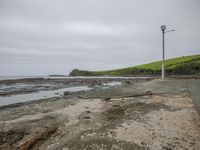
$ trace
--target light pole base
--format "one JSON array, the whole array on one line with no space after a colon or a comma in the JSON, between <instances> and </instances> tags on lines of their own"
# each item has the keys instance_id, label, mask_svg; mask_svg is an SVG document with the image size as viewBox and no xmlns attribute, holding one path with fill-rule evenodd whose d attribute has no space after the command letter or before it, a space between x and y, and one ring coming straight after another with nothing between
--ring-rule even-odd
<instances>
[{"instance_id":1,"label":"light pole base","mask_svg":"<svg viewBox=\"0 0 200 150\"><path fill-rule=\"evenodd\" d=\"M165 73L164 66L164 62L162 65L162 74L161 78L164 79L165 77Z\"/></svg>"}]
</instances>

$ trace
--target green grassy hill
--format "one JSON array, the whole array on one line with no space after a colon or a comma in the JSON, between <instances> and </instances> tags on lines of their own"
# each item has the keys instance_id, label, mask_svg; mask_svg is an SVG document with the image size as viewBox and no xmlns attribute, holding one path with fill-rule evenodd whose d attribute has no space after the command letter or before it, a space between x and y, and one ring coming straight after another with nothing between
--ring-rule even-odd
<instances>
[{"instance_id":1,"label":"green grassy hill","mask_svg":"<svg viewBox=\"0 0 200 150\"><path fill-rule=\"evenodd\" d=\"M158 62L155 62L147 64L125 68L113 70L101 71L87 71L83 70L75 69L68 75L72 76L117 76L131 76L136 75L140 76L155 75L159 75L161 71L161 66L162 62L160 61L156 61ZM179 75L196 74L200 74L200 55L194 55L190 56L187 56L179 57L171 59L166 60L165 63L166 74L173 75Z\"/></svg>"}]
</instances>

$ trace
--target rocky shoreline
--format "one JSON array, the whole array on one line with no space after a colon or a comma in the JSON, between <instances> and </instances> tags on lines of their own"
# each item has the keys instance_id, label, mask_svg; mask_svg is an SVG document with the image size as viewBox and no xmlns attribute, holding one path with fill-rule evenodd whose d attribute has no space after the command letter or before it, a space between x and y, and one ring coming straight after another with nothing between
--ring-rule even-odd
<instances>
[{"instance_id":1,"label":"rocky shoreline","mask_svg":"<svg viewBox=\"0 0 200 150\"><path fill-rule=\"evenodd\" d=\"M0 107L0 149L10 150L13 149L26 150L30 149L51 150L71 150L86 149L90 150L103 149L103 150L118 149L130 150L135 149L141 150L146 149L200 149L200 118L198 114L200 101L199 97L200 85L200 79L177 79L171 78L166 80L154 79L28 79L9 81L1 81L0 85L5 85L9 86L13 84L35 84L31 89L41 90L45 90L78 85L86 85L94 88L90 89L92 90L69 93L60 97L55 97L15 104ZM109 87L104 86L105 83L109 83L115 81L119 81L123 84ZM42 84L48 84L48 88L37 88ZM18 92L13 94L19 94Z\"/></svg>"}]
</instances>

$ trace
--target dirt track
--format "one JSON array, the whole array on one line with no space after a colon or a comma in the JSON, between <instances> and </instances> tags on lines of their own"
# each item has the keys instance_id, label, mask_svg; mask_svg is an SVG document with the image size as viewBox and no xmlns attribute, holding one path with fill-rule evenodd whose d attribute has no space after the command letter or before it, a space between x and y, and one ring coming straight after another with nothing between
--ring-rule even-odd
<instances>
[{"instance_id":1,"label":"dirt track","mask_svg":"<svg viewBox=\"0 0 200 150\"><path fill-rule=\"evenodd\" d=\"M120 86L107 89L96 89L83 93L81 92L59 98L52 98L47 100L37 101L11 107L4 107L0 109L0 149L17 149L24 150L28 149L55 150L77 150L81 149L94 150L98 149L113 150L121 149L128 150L136 149L140 150L145 149L196 149L200 149L200 118L195 108L198 108L199 101L200 81L199 79L194 80L190 79L171 79L163 80L156 79L154 80L130 80L125 82ZM196 105L194 106L193 100Z\"/></svg>"}]
</instances>

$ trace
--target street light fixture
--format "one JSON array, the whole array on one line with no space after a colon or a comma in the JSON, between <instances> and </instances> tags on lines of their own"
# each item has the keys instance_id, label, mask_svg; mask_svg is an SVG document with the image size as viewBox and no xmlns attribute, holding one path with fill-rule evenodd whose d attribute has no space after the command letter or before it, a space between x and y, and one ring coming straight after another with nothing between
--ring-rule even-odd
<instances>
[{"instance_id":1,"label":"street light fixture","mask_svg":"<svg viewBox=\"0 0 200 150\"><path fill-rule=\"evenodd\" d=\"M176 30L169 30L165 31L166 29L166 25L161 25L162 35L162 77L160 78L164 79L165 77L165 35L164 37L165 33L174 31Z\"/></svg>"}]
</instances>

